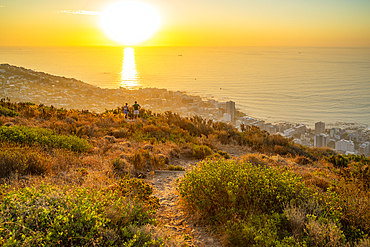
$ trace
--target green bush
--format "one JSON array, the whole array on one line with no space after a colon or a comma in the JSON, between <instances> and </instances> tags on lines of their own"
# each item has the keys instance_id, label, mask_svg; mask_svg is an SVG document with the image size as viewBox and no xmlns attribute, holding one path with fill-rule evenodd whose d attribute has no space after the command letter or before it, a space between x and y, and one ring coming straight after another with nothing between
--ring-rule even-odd
<instances>
[{"instance_id":1,"label":"green bush","mask_svg":"<svg viewBox=\"0 0 370 247\"><path fill-rule=\"evenodd\" d=\"M145 203L146 207L147 208L155 211L159 208L160 204L159 203L159 199L156 197L151 195L153 190L151 186L141 180L136 178L132 178L130 179L128 175L122 177L119 183L119 188L120 192L122 192L124 196L129 196L127 197L133 198Z\"/></svg>"},{"instance_id":2,"label":"green bush","mask_svg":"<svg viewBox=\"0 0 370 247\"><path fill-rule=\"evenodd\" d=\"M29 187L18 190L10 190L4 186L0 186L0 242L2 246L161 246L163 241L152 240L150 234L138 231L138 227L152 223L150 216L153 212L146 210L140 202L123 196L116 190L96 190L85 188L60 188L50 185L43 185L38 188Z\"/></svg>"},{"instance_id":3,"label":"green bush","mask_svg":"<svg viewBox=\"0 0 370 247\"><path fill-rule=\"evenodd\" d=\"M167 168L167 170L174 171L184 171L186 170L182 167L178 165L174 166L176 165L169 165Z\"/></svg>"},{"instance_id":4,"label":"green bush","mask_svg":"<svg viewBox=\"0 0 370 247\"><path fill-rule=\"evenodd\" d=\"M282 229L286 228L287 221L285 216L282 214L275 213L271 215L267 214L254 214L250 215L245 219L234 219L227 222L225 228L228 237L227 240L228 245L233 246L269 246L273 247L278 246L282 247L283 246L289 247L296 246L300 246L293 237L289 236L289 232L282 230Z\"/></svg>"},{"instance_id":5,"label":"green bush","mask_svg":"<svg viewBox=\"0 0 370 247\"><path fill-rule=\"evenodd\" d=\"M23 147L6 148L2 147L0 151L0 179L8 176L12 173L16 172L21 175L26 175L30 174L39 175L44 173L49 170L50 166L50 160L44 155L37 150L35 150L26 147L22 148Z\"/></svg>"},{"instance_id":6,"label":"green bush","mask_svg":"<svg viewBox=\"0 0 370 247\"><path fill-rule=\"evenodd\" d=\"M137 150L130 158L131 163L133 164L135 169L137 170L141 170L143 169L143 165L144 159L142 154L143 152L143 150L139 149L141 150Z\"/></svg>"},{"instance_id":7,"label":"green bush","mask_svg":"<svg viewBox=\"0 0 370 247\"><path fill-rule=\"evenodd\" d=\"M236 246L240 243L249 243L256 246L278 246L278 242L282 247L286 243L294 242L287 232L289 231L288 222L283 212L284 205L290 203L297 203L305 199L311 193L306 187L300 177L288 171L276 168L257 166L248 163L231 160L220 159L218 160L208 160L200 162L191 172L186 173L178 185L178 190L181 196L190 210L198 212L212 224L216 225L218 229L227 233L229 245ZM247 222L256 222L251 224Z\"/></svg>"},{"instance_id":8,"label":"green bush","mask_svg":"<svg viewBox=\"0 0 370 247\"><path fill-rule=\"evenodd\" d=\"M209 157L209 158L214 159L219 159L223 158L225 159L229 159L231 158L229 154L227 152L219 150L218 152L213 154L210 156Z\"/></svg>"},{"instance_id":9,"label":"green bush","mask_svg":"<svg viewBox=\"0 0 370 247\"><path fill-rule=\"evenodd\" d=\"M341 155L337 154L339 155L332 155L329 157L324 158L326 159L326 160L334 165L334 167L340 168L347 167L348 165L349 160L345 155Z\"/></svg>"},{"instance_id":10,"label":"green bush","mask_svg":"<svg viewBox=\"0 0 370 247\"><path fill-rule=\"evenodd\" d=\"M194 145L192 146L193 156L198 159L203 159L205 158L213 153L210 147L203 145Z\"/></svg>"},{"instance_id":11,"label":"green bush","mask_svg":"<svg viewBox=\"0 0 370 247\"><path fill-rule=\"evenodd\" d=\"M254 210L267 213L272 212L282 212L284 203L288 203L292 200L304 199L305 186L299 177L290 172L279 169L251 165L250 163L240 163L234 160L223 160L209 160L201 162L192 171L187 173L179 184L179 190L180 194L191 207L198 210L205 216L215 220L219 221L221 215L227 218Z\"/></svg>"},{"instance_id":12,"label":"green bush","mask_svg":"<svg viewBox=\"0 0 370 247\"><path fill-rule=\"evenodd\" d=\"M2 106L0 106L0 115L8 116L12 117L19 116L21 115L17 112Z\"/></svg>"},{"instance_id":13,"label":"green bush","mask_svg":"<svg viewBox=\"0 0 370 247\"><path fill-rule=\"evenodd\" d=\"M73 151L80 152L85 152L93 146L86 140L75 136L57 135L52 131L48 129L23 126L15 126L11 127L1 126L0 129L0 140L15 143L28 145L32 145L36 143L49 147L54 148L61 148Z\"/></svg>"}]
</instances>

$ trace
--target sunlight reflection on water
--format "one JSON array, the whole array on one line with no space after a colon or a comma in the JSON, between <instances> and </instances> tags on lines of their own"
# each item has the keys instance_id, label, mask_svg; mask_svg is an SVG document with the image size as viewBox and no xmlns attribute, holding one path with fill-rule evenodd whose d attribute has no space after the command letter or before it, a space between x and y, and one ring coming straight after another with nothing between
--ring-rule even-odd
<instances>
[{"instance_id":1,"label":"sunlight reflection on water","mask_svg":"<svg viewBox=\"0 0 370 247\"><path fill-rule=\"evenodd\" d=\"M121 76L121 86L124 87L135 87L139 86L138 83L137 73L135 60L134 49L130 47L126 47L123 51L123 62Z\"/></svg>"}]
</instances>

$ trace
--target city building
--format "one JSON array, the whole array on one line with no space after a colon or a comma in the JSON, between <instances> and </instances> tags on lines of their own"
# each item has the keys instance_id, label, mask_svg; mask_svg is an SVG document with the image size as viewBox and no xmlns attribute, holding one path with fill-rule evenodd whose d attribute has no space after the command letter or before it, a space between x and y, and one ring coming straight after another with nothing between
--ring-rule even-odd
<instances>
[{"instance_id":1,"label":"city building","mask_svg":"<svg viewBox=\"0 0 370 247\"><path fill-rule=\"evenodd\" d=\"M320 121L320 122L315 123L315 133L316 135L320 135L320 134L325 132L325 123L324 123Z\"/></svg>"},{"instance_id":2,"label":"city building","mask_svg":"<svg viewBox=\"0 0 370 247\"><path fill-rule=\"evenodd\" d=\"M329 136L332 138L334 138L334 137L336 134L337 133L336 128L331 128L329 132Z\"/></svg>"},{"instance_id":3,"label":"city building","mask_svg":"<svg viewBox=\"0 0 370 247\"><path fill-rule=\"evenodd\" d=\"M226 104L226 113L230 114L231 118L231 121L234 121L235 119L235 102L231 101L227 101Z\"/></svg>"},{"instance_id":4,"label":"city building","mask_svg":"<svg viewBox=\"0 0 370 247\"><path fill-rule=\"evenodd\" d=\"M363 155L368 156L370 155L370 142L365 142L359 145L359 154Z\"/></svg>"},{"instance_id":5,"label":"city building","mask_svg":"<svg viewBox=\"0 0 370 247\"><path fill-rule=\"evenodd\" d=\"M342 139L342 140L336 142L335 145L335 149L338 151L345 152L343 153L348 152L354 152L355 150L355 146L353 141L345 140Z\"/></svg>"},{"instance_id":6,"label":"city building","mask_svg":"<svg viewBox=\"0 0 370 247\"><path fill-rule=\"evenodd\" d=\"M224 121L227 122L231 122L231 115L228 113L224 113L223 118Z\"/></svg>"},{"instance_id":7,"label":"city building","mask_svg":"<svg viewBox=\"0 0 370 247\"><path fill-rule=\"evenodd\" d=\"M298 134L300 135L306 133L307 129L306 125L302 124L298 124L294 127L296 131L295 131L296 133L294 134Z\"/></svg>"},{"instance_id":8,"label":"city building","mask_svg":"<svg viewBox=\"0 0 370 247\"><path fill-rule=\"evenodd\" d=\"M291 128L284 131L284 136L287 137L292 137L296 134L296 130L293 128Z\"/></svg>"},{"instance_id":9,"label":"city building","mask_svg":"<svg viewBox=\"0 0 370 247\"><path fill-rule=\"evenodd\" d=\"M321 133L322 134L316 135L315 134L314 143L314 147L327 147L327 145L330 139L329 140L329 135Z\"/></svg>"}]
</instances>

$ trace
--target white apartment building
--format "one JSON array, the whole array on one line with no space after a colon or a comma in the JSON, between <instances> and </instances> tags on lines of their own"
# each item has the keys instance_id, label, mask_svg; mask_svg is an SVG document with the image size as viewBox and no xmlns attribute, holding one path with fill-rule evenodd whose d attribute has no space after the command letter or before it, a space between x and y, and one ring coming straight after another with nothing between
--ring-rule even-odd
<instances>
[{"instance_id":1,"label":"white apartment building","mask_svg":"<svg viewBox=\"0 0 370 247\"><path fill-rule=\"evenodd\" d=\"M345 140L342 139L342 140L336 142L335 144L335 148L337 151L348 152L354 152L355 150L355 146L353 141Z\"/></svg>"},{"instance_id":2,"label":"white apartment building","mask_svg":"<svg viewBox=\"0 0 370 247\"><path fill-rule=\"evenodd\" d=\"M291 137L295 135L296 131L294 128L291 128L284 131L284 136L287 137Z\"/></svg>"},{"instance_id":3,"label":"white apartment building","mask_svg":"<svg viewBox=\"0 0 370 247\"><path fill-rule=\"evenodd\" d=\"M227 122L231 122L231 115L227 113L224 113L223 118L224 121Z\"/></svg>"},{"instance_id":4,"label":"white apartment building","mask_svg":"<svg viewBox=\"0 0 370 247\"><path fill-rule=\"evenodd\" d=\"M330 140L329 135L321 133L322 134L316 135L315 134L314 143L314 147L327 147L327 145L329 141Z\"/></svg>"},{"instance_id":5,"label":"white apartment building","mask_svg":"<svg viewBox=\"0 0 370 247\"><path fill-rule=\"evenodd\" d=\"M370 142L365 142L359 145L359 154L363 155L368 156L370 155Z\"/></svg>"},{"instance_id":6,"label":"white apartment building","mask_svg":"<svg viewBox=\"0 0 370 247\"><path fill-rule=\"evenodd\" d=\"M299 124L294 127L296 130L296 134L303 134L305 133L307 129L306 125L302 124Z\"/></svg>"}]
</instances>

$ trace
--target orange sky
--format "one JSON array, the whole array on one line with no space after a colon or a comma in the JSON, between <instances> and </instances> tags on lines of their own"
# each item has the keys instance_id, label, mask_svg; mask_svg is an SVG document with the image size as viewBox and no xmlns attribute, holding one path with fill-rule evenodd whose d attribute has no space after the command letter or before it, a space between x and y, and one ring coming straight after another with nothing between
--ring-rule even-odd
<instances>
[{"instance_id":1,"label":"orange sky","mask_svg":"<svg viewBox=\"0 0 370 247\"><path fill-rule=\"evenodd\" d=\"M258 1L238 0L171 0L143 0L142 3L147 3L158 12L161 24L156 34L150 39L137 45L156 46L300 46L359 47L370 47L370 0L355 0L351 1L339 0L314 0L310 1L296 0L262 0ZM99 24L100 13L110 5L118 1L98 0L67 0L61 1L39 0L0 0L0 46L49 46L60 45L95 46L120 45L109 39Z\"/></svg>"}]
</instances>

